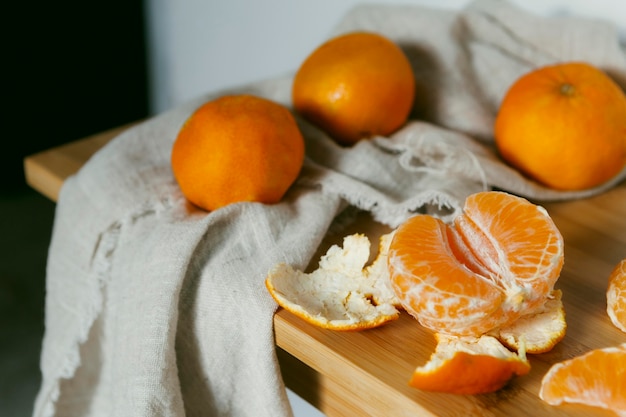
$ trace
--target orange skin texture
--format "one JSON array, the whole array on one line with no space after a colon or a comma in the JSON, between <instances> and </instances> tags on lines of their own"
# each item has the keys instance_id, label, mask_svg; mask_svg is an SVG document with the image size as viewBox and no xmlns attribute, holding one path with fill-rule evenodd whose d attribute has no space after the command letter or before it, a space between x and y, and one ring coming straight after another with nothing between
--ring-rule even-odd
<instances>
[{"instance_id":1,"label":"orange skin texture","mask_svg":"<svg viewBox=\"0 0 626 417\"><path fill-rule=\"evenodd\" d=\"M530 370L530 365L527 361L515 360L507 360L488 355L476 355L460 351L431 373L415 371L409 383L412 387L428 391L443 392L464 395L471 395L489 393L499 390L515 376L526 375Z\"/></svg>"},{"instance_id":2,"label":"orange skin texture","mask_svg":"<svg viewBox=\"0 0 626 417\"><path fill-rule=\"evenodd\" d=\"M413 104L415 93L415 80L409 60L401 49L393 42L379 34L363 32L355 32L336 37L323 44L311 53L298 70L293 81L292 96L294 108L308 120L319 127L342 145L350 145L360 140L376 135L386 136L394 132L406 122Z\"/></svg>"},{"instance_id":3,"label":"orange skin texture","mask_svg":"<svg viewBox=\"0 0 626 417\"><path fill-rule=\"evenodd\" d=\"M588 64L573 62L544 67L530 72L518 79L510 88L503 99L495 123L495 141L502 158L527 176L546 186L560 190L580 190L597 186L611 179L623 169L626 163L626 97L618 85L602 71Z\"/></svg>"},{"instance_id":4,"label":"orange skin texture","mask_svg":"<svg viewBox=\"0 0 626 417\"><path fill-rule=\"evenodd\" d=\"M172 148L171 163L174 175L183 193L191 203L208 211L216 210L229 204L246 201L273 204L279 202L300 173L304 158L305 149L304 140L292 114L283 106L266 99L249 95L222 96L200 106L188 119L181 128Z\"/></svg>"}]
</instances>

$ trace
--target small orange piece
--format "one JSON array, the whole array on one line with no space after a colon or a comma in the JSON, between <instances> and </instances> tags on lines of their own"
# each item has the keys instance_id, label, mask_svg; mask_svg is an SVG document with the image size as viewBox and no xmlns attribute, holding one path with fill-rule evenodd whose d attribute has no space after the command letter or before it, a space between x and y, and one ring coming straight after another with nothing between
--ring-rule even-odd
<instances>
[{"instance_id":1,"label":"small orange piece","mask_svg":"<svg viewBox=\"0 0 626 417\"><path fill-rule=\"evenodd\" d=\"M409 383L413 387L424 390L469 395L488 393L496 391L500 389L515 376L526 375L530 370L530 365L523 352L519 355L508 350L496 339L490 336L481 336L477 338L465 338L447 337L437 334L438 343L435 351L427 363L423 366L416 368Z\"/></svg>"},{"instance_id":2,"label":"small orange piece","mask_svg":"<svg viewBox=\"0 0 626 417\"><path fill-rule=\"evenodd\" d=\"M545 209L526 200L503 192L489 191L473 194L467 198L462 213L449 225L434 217L427 215L414 216L398 228L390 245L388 263L392 285L403 307L423 325L438 333L462 336L479 336L495 329L510 325L522 316L539 311L548 299L562 268L564 257L563 238Z\"/></svg>"},{"instance_id":3,"label":"small orange piece","mask_svg":"<svg viewBox=\"0 0 626 417\"><path fill-rule=\"evenodd\" d=\"M304 160L304 140L292 114L284 106L266 99L250 95L234 95L221 97L200 106L188 119L181 128L172 148L171 163L174 175L183 193L191 203L206 210L215 210L231 203L250 201L271 204L279 201L298 176Z\"/></svg>"},{"instance_id":4,"label":"small orange piece","mask_svg":"<svg viewBox=\"0 0 626 417\"><path fill-rule=\"evenodd\" d=\"M393 42L380 34L364 32L352 32L330 39L312 52L300 66L293 81L292 93L293 105L299 113L326 132L338 142L345 145L350 145L361 139L376 135L388 135L402 126L407 119L412 108L415 92L415 80L409 60L400 48Z\"/></svg>"},{"instance_id":5,"label":"small orange piece","mask_svg":"<svg viewBox=\"0 0 626 417\"><path fill-rule=\"evenodd\" d=\"M607 312L613 324L618 328L624 332L626 332L626 259L623 259L614 269L610 275L608 283L607 295Z\"/></svg>"},{"instance_id":6,"label":"small orange piece","mask_svg":"<svg viewBox=\"0 0 626 417\"><path fill-rule=\"evenodd\" d=\"M510 325L500 329L496 333L497 337L504 345L510 349L518 351L523 350L527 353L532 354L536 354L548 352L565 337L567 326L565 318L565 313L561 297L563 293L559 290L554 290L545 303L538 311L522 316Z\"/></svg>"},{"instance_id":7,"label":"small orange piece","mask_svg":"<svg viewBox=\"0 0 626 417\"><path fill-rule=\"evenodd\" d=\"M541 399L552 405L559 405L565 403L576 403L611 410L621 417L626 417L626 343L619 346L592 350L582 355L553 365L543 378L539 395Z\"/></svg>"},{"instance_id":8,"label":"small orange piece","mask_svg":"<svg viewBox=\"0 0 626 417\"><path fill-rule=\"evenodd\" d=\"M601 70L589 64L572 62L548 66L529 72L520 78L510 87L501 104L495 124L495 139L497 147L503 159L529 177L547 186L561 190L580 190L600 185L616 176L626 165L626 97L618 85Z\"/></svg>"}]
</instances>

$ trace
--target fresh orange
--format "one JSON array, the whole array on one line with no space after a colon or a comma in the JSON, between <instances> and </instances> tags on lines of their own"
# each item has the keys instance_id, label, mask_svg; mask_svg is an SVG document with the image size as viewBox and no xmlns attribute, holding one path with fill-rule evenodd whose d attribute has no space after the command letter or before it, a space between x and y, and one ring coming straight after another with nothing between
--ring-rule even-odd
<instances>
[{"instance_id":1,"label":"fresh orange","mask_svg":"<svg viewBox=\"0 0 626 417\"><path fill-rule=\"evenodd\" d=\"M623 259L612 271L609 277L607 293L607 312L613 324L625 333L626 331L626 259Z\"/></svg>"},{"instance_id":2,"label":"fresh orange","mask_svg":"<svg viewBox=\"0 0 626 417\"><path fill-rule=\"evenodd\" d=\"M180 130L172 148L171 163L174 175L183 193L189 201L201 208L211 211L232 203L250 201L270 204L279 202L300 173L304 158L304 140L293 116L287 108L270 100L250 95L231 95L218 98L202 105L189 117Z\"/></svg>"},{"instance_id":3,"label":"fresh orange","mask_svg":"<svg viewBox=\"0 0 626 417\"><path fill-rule=\"evenodd\" d=\"M529 177L551 188L562 190L580 190L600 185L618 174L626 166L626 97L618 85L600 69L586 63L568 62L540 68L524 75L511 86L501 104L495 123L495 142L503 159Z\"/></svg>"},{"instance_id":4,"label":"fresh orange","mask_svg":"<svg viewBox=\"0 0 626 417\"><path fill-rule=\"evenodd\" d=\"M349 145L366 138L376 135L388 135L396 130L406 122L413 104L415 92L415 81L411 65L406 55L395 43L380 34L367 32L351 32L328 40L312 52L300 66L293 81L292 92L293 105L300 114L326 132L339 143Z\"/></svg>"},{"instance_id":5,"label":"fresh orange","mask_svg":"<svg viewBox=\"0 0 626 417\"><path fill-rule=\"evenodd\" d=\"M390 234L381 235L378 255L370 265L366 266L370 256L370 240L361 233L344 237L343 246L334 245L321 257L318 268L310 273L305 273L283 263L275 265L269 272L265 281L267 289L278 304L295 315L310 323L322 328L336 330L362 330L380 326L399 317L400 312L396 308L398 301L390 286L386 264Z\"/></svg>"},{"instance_id":6,"label":"fresh orange","mask_svg":"<svg viewBox=\"0 0 626 417\"><path fill-rule=\"evenodd\" d=\"M592 350L584 354L553 365L543 378L539 395L541 399L552 405L559 405L565 403L576 403L611 410L619 416L626 416L626 343L619 346Z\"/></svg>"},{"instance_id":7,"label":"fresh orange","mask_svg":"<svg viewBox=\"0 0 626 417\"><path fill-rule=\"evenodd\" d=\"M461 336L477 336L510 325L523 316L540 311L550 297L563 265L564 257L563 238L545 209L519 197L504 192L488 191L470 195L466 200L463 211L451 226L430 215L416 215L405 222L395 232L389 248L388 263L392 286L403 307L424 326L438 333Z\"/></svg>"},{"instance_id":8,"label":"fresh orange","mask_svg":"<svg viewBox=\"0 0 626 417\"><path fill-rule=\"evenodd\" d=\"M468 338L446 337L438 334L436 350L426 364L415 369L409 384L415 388L430 391L469 395L488 393L498 390L508 383L513 377L527 374L530 370L530 365L523 352L517 354L506 349L496 338L484 335L476 338Z\"/></svg>"}]
</instances>

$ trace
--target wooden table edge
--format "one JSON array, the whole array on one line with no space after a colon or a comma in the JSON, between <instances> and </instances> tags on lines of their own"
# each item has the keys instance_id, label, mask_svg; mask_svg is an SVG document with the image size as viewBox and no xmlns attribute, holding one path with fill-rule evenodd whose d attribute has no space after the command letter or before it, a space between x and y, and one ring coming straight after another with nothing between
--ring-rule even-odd
<instances>
[{"instance_id":1,"label":"wooden table edge","mask_svg":"<svg viewBox=\"0 0 626 417\"><path fill-rule=\"evenodd\" d=\"M62 185L67 178L79 171L89 158L116 136L137 123L131 123L126 125L118 127L49 149L25 157L23 163L26 183L32 188L53 201L57 202Z\"/></svg>"}]
</instances>

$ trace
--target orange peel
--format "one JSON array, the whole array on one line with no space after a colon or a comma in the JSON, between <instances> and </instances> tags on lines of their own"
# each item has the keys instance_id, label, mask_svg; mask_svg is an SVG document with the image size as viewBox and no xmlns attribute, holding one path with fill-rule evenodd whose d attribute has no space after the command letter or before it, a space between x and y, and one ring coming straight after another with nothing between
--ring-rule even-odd
<instances>
[{"instance_id":1,"label":"orange peel","mask_svg":"<svg viewBox=\"0 0 626 417\"><path fill-rule=\"evenodd\" d=\"M517 350L524 349L526 353L535 354L544 353L549 351L565 337L567 326L565 316L565 312L562 301L562 292L559 290L554 290L546 302L539 310L527 315L521 317L508 327L502 328L497 331L497 337L504 345L510 349Z\"/></svg>"},{"instance_id":2,"label":"orange peel","mask_svg":"<svg viewBox=\"0 0 626 417\"><path fill-rule=\"evenodd\" d=\"M527 374L530 370L530 365L523 351L516 353L507 349L494 337L487 335L483 335L479 337L459 337L437 334L437 347L426 364L415 369L409 383L412 387L427 391L442 392L457 394L472 395L494 392L505 386L513 377Z\"/></svg>"},{"instance_id":3,"label":"orange peel","mask_svg":"<svg viewBox=\"0 0 626 417\"><path fill-rule=\"evenodd\" d=\"M306 321L319 327L335 330L361 330L376 327L399 317L398 301L390 286L386 263L390 234L381 235L378 255L371 265L365 266L370 257L370 241L365 235L355 234L344 237L342 248L335 244L321 257L318 268L310 273L302 272L285 263L276 264L269 272L265 281L266 287L274 299L280 306Z\"/></svg>"}]
</instances>

